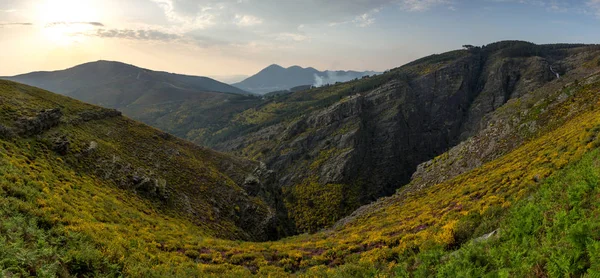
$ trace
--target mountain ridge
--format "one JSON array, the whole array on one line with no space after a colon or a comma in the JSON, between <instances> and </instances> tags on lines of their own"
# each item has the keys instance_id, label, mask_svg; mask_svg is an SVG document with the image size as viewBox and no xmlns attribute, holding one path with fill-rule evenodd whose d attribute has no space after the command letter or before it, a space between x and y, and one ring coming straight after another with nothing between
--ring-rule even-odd
<instances>
[{"instance_id":1,"label":"mountain ridge","mask_svg":"<svg viewBox=\"0 0 600 278\"><path fill-rule=\"evenodd\" d=\"M270 94L263 98L248 96L217 94L204 98L193 99L179 98L178 94L151 95L150 100L142 98L120 110L126 114L153 126L201 145L239 156L264 162L267 168L274 170L274 177L283 191L286 210L298 232L313 232L331 225L362 205L392 194L400 187L408 183L420 164L444 152L474 135L485 126L489 114L502 107L510 100L528 96L532 91L549 85L557 78L555 71L563 78L569 78L569 73L581 77L585 71L581 64L594 55L594 46L564 44L538 45L521 41L503 41L488 45L427 56L380 75L363 78L344 83L316 88L301 86L298 91ZM326 189L333 200L320 200L321 195L315 193ZM457 169L442 165L440 169ZM272 64L273 69L283 68ZM320 207L313 204L329 204Z\"/></svg>"},{"instance_id":2,"label":"mountain ridge","mask_svg":"<svg viewBox=\"0 0 600 278\"><path fill-rule=\"evenodd\" d=\"M269 171L255 161L237 158L192 145L160 131L125 118L114 110L97 107L27 86L0 80L0 202L0 231L6 237L0 237L0 264L4 275L175 277L203 276L214 277L395 277L516 276L594 276L600 273L598 228L600 164L600 48L589 46L525 57L503 56L504 51L494 53L502 58L491 64L508 70L497 76L502 82L514 76L512 69L520 69L525 82L538 66L543 78L548 70L541 57L561 57L561 79L554 77L532 91L517 89L511 98L499 100L501 105L488 114L469 141L422 164L422 173L433 171L440 175L414 175L412 182L393 195L361 208L329 229L268 242L246 241L249 229L269 218L268 189ZM368 107L368 99L395 86L405 77L397 72L387 76L295 93L288 97L301 100L307 96L331 98L332 102L312 111L306 125L346 119ZM425 73L425 79L461 69L471 54L462 52L432 57L426 63L404 68L401 72ZM304 193L323 197L322 202L302 203L307 214L319 213L345 193L343 185L314 186L307 182ZM303 130L301 125L294 125L284 134L294 141L317 130ZM198 196L199 202L175 197L172 211L162 207L161 196L170 196ZM316 169L330 163L326 153L310 163ZM461 168L458 176L448 176L443 170ZM489 86L510 84L489 79ZM198 182L189 187L184 186L199 175ZM346 134L355 128L342 126L341 131ZM207 217L195 223L188 217ZM188 203L198 215L187 213ZM155 171L136 170L141 166ZM482 163L468 164L477 158ZM496 96L507 95L498 90Z\"/></svg>"},{"instance_id":3,"label":"mountain ridge","mask_svg":"<svg viewBox=\"0 0 600 278\"><path fill-rule=\"evenodd\" d=\"M309 85L321 86L338 82L343 82L376 74L380 72L370 71L361 72L357 71L334 71L328 70L324 71L320 71L312 67L305 68L295 65L286 68L276 64L271 64L254 75L249 77L242 81L231 85L262 95L272 92L288 90L295 87Z\"/></svg>"},{"instance_id":4,"label":"mountain ridge","mask_svg":"<svg viewBox=\"0 0 600 278\"><path fill-rule=\"evenodd\" d=\"M176 74L162 71L155 71L120 62L100 60L93 62L85 63L64 70L48 71L41 71L9 77L4 77L4 79L16 81L39 87L65 95L71 96L78 99L112 108L120 108L132 103L138 98L147 94L167 94L171 93L187 95L186 98L192 97L196 94L232 93L244 95L249 93L207 77ZM105 92L109 90L112 96L103 97L109 93Z\"/></svg>"},{"instance_id":5,"label":"mountain ridge","mask_svg":"<svg viewBox=\"0 0 600 278\"><path fill-rule=\"evenodd\" d=\"M597 56L597 46L565 45L537 45L520 41L505 41L470 50L460 50L427 57L380 75L351 82L274 97L262 106L242 113L237 121L219 130L212 146L219 150L262 161L274 170L289 199L288 209L301 231L315 231L331 224L351 211L380 197L393 194L399 187L410 182L411 176L420 164L448 150L487 127L489 115L513 99L528 98L533 91L543 88L547 90L559 82L550 65L560 72L562 83L575 77L582 78L591 73L589 68L581 66ZM338 203L320 198L324 191L333 196ZM331 207L314 205L311 209L309 204L331 204ZM485 137L490 142L497 142L490 137ZM477 145L476 150L486 149ZM441 180L448 176L440 174Z\"/></svg>"},{"instance_id":6,"label":"mountain ridge","mask_svg":"<svg viewBox=\"0 0 600 278\"><path fill-rule=\"evenodd\" d=\"M49 151L58 154L65 166L84 174L97 177L106 183L150 201L155 208L171 215L175 214L192 222L218 237L252 240L263 240L278 237L277 232L285 233L285 228L271 225L279 217L270 203L277 194L278 189L268 182L269 174L259 162L236 158L230 155L197 146L168 134L122 116L120 112L87 104L42 90L9 81L1 81L0 106L4 112L0 117L0 136L9 142L17 139L30 140L46 149L40 153ZM19 111L10 110L16 105L20 107ZM249 214L244 216L246 210Z\"/></svg>"}]
</instances>

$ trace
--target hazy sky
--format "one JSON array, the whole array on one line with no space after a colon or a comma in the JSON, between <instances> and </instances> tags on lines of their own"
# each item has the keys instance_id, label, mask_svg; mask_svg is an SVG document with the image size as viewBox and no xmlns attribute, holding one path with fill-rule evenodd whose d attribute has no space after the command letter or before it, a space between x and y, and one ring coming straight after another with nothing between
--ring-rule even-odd
<instances>
[{"instance_id":1,"label":"hazy sky","mask_svg":"<svg viewBox=\"0 0 600 278\"><path fill-rule=\"evenodd\" d=\"M560 1L542 0L281 0L21 0L0 0L0 75L11 75L33 71L61 69L85 62L99 60L116 60L151 69L216 77L229 81L227 77L235 75L250 75L271 64L310 66L320 69L384 70L398 66L422 56L459 48L464 44L480 45L500 40L517 39L540 43L567 42L600 43L600 0Z\"/></svg>"}]
</instances>

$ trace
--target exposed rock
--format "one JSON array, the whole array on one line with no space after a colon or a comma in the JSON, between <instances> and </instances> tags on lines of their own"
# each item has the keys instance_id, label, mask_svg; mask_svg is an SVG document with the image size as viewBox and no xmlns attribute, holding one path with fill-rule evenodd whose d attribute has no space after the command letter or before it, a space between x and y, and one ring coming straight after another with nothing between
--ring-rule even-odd
<instances>
[{"instance_id":1,"label":"exposed rock","mask_svg":"<svg viewBox=\"0 0 600 278\"><path fill-rule=\"evenodd\" d=\"M87 147L88 148L84 151L87 153L88 153L92 152L98 148L98 143L94 141L91 141Z\"/></svg>"},{"instance_id":2,"label":"exposed rock","mask_svg":"<svg viewBox=\"0 0 600 278\"><path fill-rule=\"evenodd\" d=\"M256 169L250 174L245 179L242 186L248 195L259 198L268 204L268 207L250 206L240 207L239 213L240 219L239 225L246 228L254 237L266 240L280 238L284 236L293 234L295 230L292 224L288 218L287 210L283 202L282 192L275 179L275 173L267 168L264 163L260 163ZM255 221L257 215L261 215L263 219L259 222Z\"/></svg>"},{"instance_id":3,"label":"exposed rock","mask_svg":"<svg viewBox=\"0 0 600 278\"><path fill-rule=\"evenodd\" d=\"M282 136L283 141L284 140L289 140L293 138L303 132L308 128L308 126L306 122L306 119L302 118L290 124L284 132Z\"/></svg>"},{"instance_id":4,"label":"exposed rock","mask_svg":"<svg viewBox=\"0 0 600 278\"><path fill-rule=\"evenodd\" d=\"M508 101L502 109L489 113L481 120L479 129L477 133L453 147L443 155L432 160L420 164L412 175L411 190L418 190L444 181L476 168L503 155L519 146L529 138L545 130L551 129L559 124L559 121L565 121L575 112L585 110L594 105L593 103L588 103L578 107L572 106L568 115L560 119L556 118L551 109L566 101L568 96L563 90L562 83L549 83L540 90L535 90L523 96L517 101ZM569 82L588 74L587 69L579 68L560 78L562 82ZM563 63L564 67L572 68L571 64L578 64L582 62L577 59L568 59ZM530 111L539 111L535 121L530 119ZM538 182L541 178L537 176L533 181Z\"/></svg>"},{"instance_id":5,"label":"exposed rock","mask_svg":"<svg viewBox=\"0 0 600 278\"><path fill-rule=\"evenodd\" d=\"M360 189L360 204L366 204L382 196L390 195L413 179L413 189L437 183L479 166L519 144L525 137L512 138L519 132L530 134L538 132L545 125L527 120L529 108L520 108L523 113L520 119L489 116L505 105L517 105L516 100L527 99L532 91L547 85L552 87L556 78L548 65L557 65L561 72L561 83L572 76L582 74L576 71L586 57L564 51L540 56L510 55L500 47L495 47L455 58L449 62L429 65L427 70L416 73L402 68L391 72L385 82L380 82L372 89L358 91L353 95L340 97L339 101L292 119L276 121L257 130L219 143L215 147L220 150L238 154L249 146L262 150L261 159L275 172L278 183L284 187L298 186L314 176L323 187L329 184L350 184ZM421 164L449 150L448 155L441 159ZM520 44L508 42L507 46ZM288 196L291 201L295 196Z\"/></svg>"},{"instance_id":6,"label":"exposed rock","mask_svg":"<svg viewBox=\"0 0 600 278\"><path fill-rule=\"evenodd\" d=\"M99 120L120 116L123 114L119 111L114 109L101 109L99 110L87 110L79 113L78 115L81 120L85 122L86 122L94 120Z\"/></svg>"},{"instance_id":7,"label":"exposed rock","mask_svg":"<svg viewBox=\"0 0 600 278\"><path fill-rule=\"evenodd\" d=\"M243 184L243 187L249 195L256 196L258 193L260 189L260 181L257 177L253 175L249 175L245 180Z\"/></svg>"},{"instance_id":8,"label":"exposed rock","mask_svg":"<svg viewBox=\"0 0 600 278\"><path fill-rule=\"evenodd\" d=\"M55 139L53 143L52 149L57 153L61 155L65 155L69 152L70 146L70 142L67 137L63 135Z\"/></svg>"},{"instance_id":9,"label":"exposed rock","mask_svg":"<svg viewBox=\"0 0 600 278\"><path fill-rule=\"evenodd\" d=\"M161 138L167 140L171 139L174 137L170 134L165 132L161 132L157 135Z\"/></svg>"},{"instance_id":10,"label":"exposed rock","mask_svg":"<svg viewBox=\"0 0 600 278\"><path fill-rule=\"evenodd\" d=\"M483 242L489 240L491 238L496 237L498 236L500 231L499 230L495 230L491 232L475 239L474 238L473 242L477 243L479 242Z\"/></svg>"},{"instance_id":11,"label":"exposed rock","mask_svg":"<svg viewBox=\"0 0 600 278\"><path fill-rule=\"evenodd\" d=\"M133 189L141 194L151 198L156 198L164 201L168 200L170 195L167 184L166 180L159 178L153 178L146 176L141 176L135 175L131 177L132 190Z\"/></svg>"},{"instance_id":12,"label":"exposed rock","mask_svg":"<svg viewBox=\"0 0 600 278\"><path fill-rule=\"evenodd\" d=\"M10 139L15 137L16 136L15 132L11 128L1 125L0 126L0 139Z\"/></svg>"},{"instance_id":13,"label":"exposed rock","mask_svg":"<svg viewBox=\"0 0 600 278\"><path fill-rule=\"evenodd\" d=\"M42 133L58 125L63 114L59 108L49 109L41 111L34 117L24 118L17 120L16 125L19 129L19 133L28 136L37 135Z\"/></svg>"}]
</instances>

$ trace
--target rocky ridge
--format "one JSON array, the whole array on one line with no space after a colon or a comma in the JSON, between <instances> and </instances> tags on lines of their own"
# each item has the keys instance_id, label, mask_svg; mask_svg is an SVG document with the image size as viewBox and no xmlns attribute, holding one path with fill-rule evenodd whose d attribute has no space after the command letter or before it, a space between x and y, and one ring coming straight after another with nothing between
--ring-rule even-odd
<instances>
[{"instance_id":1,"label":"rocky ridge","mask_svg":"<svg viewBox=\"0 0 600 278\"><path fill-rule=\"evenodd\" d=\"M436 178L425 177L424 170L428 165L416 166L448 150L450 156L460 157L464 151L450 150L457 144L473 153L481 153L485 159L474 159L466 162L465 170L471 169L511 149L501 144L519 145L525 138L507 138L525 126L508 125L504 119L495 123L490 113L499 110L512 100L520 98L529 99L531 93L541 88L547 88L536 95L536 99L546 97L553 84L563 84L567 80L581 78L590 73L583 65L597 57L598 47L561 45L551 46L538 46L522 42L503 42L447 55L446 59L435 57L403 67L364 82L377 82L375 88L362 91L356 89L339 97L338 101L322 108L314 109L305 115L290 118L285 116L255 131L215 144L216 149L237 154L244 154L265 162L268 167L275 171L278 182L283 188L288 208L297 225L309 230L321 228L322 221L305 212L294 213L298 203L314 204L329 201L295 189L317 187L316 192L329 193L345 200L342 207L328 207L333 211L347 210L345 206L357 207L393 193L401 186L408 183L416 170L415 178L431 185L465 171L455 167L431 168ZM345 186L343 197L331 192L337 183ZM488 142L485 150L468 142ZM325 91L316 89L303 94L319 95ZM563 80L557 81L554 68L562 74ZM536 130L536 123L528 123L526 129ZM280 100L284 103L295 95Z\"/></svg>"}]
</instances>

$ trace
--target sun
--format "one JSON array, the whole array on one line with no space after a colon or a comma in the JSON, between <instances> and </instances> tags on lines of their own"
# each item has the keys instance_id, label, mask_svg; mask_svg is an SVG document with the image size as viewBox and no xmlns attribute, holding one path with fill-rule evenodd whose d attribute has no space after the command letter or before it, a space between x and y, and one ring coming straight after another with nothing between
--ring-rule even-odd
<instances>
[{"instance_id":1,"label":"sun","mask_svg":"<svg viewBox=\"0 0 600 278\"><path fill-rule=\"evenodd\" d=\"M38 6L37 18L42 24L44 37L50 42L56 45L63 46L70 45L85 39L85 33L93 31L94 26L87 23L91 22L96 22L100 20L100 8L97 1L87 0L46 0Z\"/></svg>"}]
</instances>

